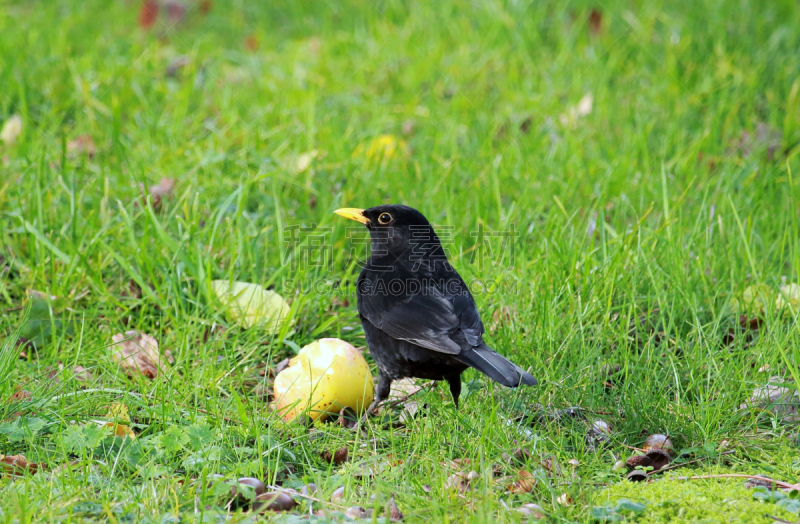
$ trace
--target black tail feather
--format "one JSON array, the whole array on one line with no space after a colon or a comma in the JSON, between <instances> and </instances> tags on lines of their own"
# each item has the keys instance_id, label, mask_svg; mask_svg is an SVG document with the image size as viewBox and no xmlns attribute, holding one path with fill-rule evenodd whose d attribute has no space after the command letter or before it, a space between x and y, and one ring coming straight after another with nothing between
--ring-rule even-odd
<instances>
[{"instance_id":1,"label":"black tail feather","mask_svg":"<svg viewBox=\"0 0 800 524\"><path fill-rule=\"evenodd\" d=\"M484 345L462 352L454 357L458 360L480 371L502 385L509 387L516 387L520 385L536 385L538 382L532 375L514 364L501 355L497 353L484 344Z\"/></svg>"}]
</instances>

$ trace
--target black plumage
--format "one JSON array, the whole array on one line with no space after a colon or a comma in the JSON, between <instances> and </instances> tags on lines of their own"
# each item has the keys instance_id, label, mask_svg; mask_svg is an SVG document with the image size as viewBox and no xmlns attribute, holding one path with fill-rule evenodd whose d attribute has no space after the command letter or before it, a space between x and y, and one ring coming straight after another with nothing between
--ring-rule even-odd
<instances>
[{"instance_id":1,"label":"black plumage","mask_svg":"<svg viewBox=\"0 0 800 524\"><path fill-rule=\"evenodd\" d=\"M360 274L357 285L358 308L369 349L380 371L377 392L373 405L388 397L392 380L408 377L447 381L457 407L461 388L461 373L471 366L504 386L535 385L537 381L534 377L488 347L483 340L484 327L469 288L448 261L439 238L426 218L413 208L397 205L383 205L364 210L351 208L336 210L337 214L361 222L369 229L371 240L371 255Z\"/></svg>"}]
</instances>

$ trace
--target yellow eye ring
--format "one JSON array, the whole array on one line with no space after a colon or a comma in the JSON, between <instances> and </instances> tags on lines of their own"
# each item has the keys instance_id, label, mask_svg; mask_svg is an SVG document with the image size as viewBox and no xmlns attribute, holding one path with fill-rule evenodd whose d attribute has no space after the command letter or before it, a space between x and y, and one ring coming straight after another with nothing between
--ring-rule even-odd
<instances>
[{"instance_id":1,"label":"yellow eye ring","mask_svg":"<svg viewBox=\"0 0 800 524\"><path fill-rule=\"evenodd\" d=\"M392 216L388 213L381 213L378 218L378 222L382 225L386 225L390 223L392 220Z\"/></svg>"}]
</instances>

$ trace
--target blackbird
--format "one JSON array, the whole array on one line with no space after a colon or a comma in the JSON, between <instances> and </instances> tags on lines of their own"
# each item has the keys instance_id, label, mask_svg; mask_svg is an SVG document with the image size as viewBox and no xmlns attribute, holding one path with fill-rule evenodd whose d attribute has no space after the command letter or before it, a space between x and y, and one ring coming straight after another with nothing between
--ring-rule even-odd
<instances>
[{"instance_id":1,"label":"blackbird","mask_svg":"<svg viewBox=\"0 0 800 524\"><path fill-rule=\"evenodd\" d=\"M474 300L465 282L450 264L439 238L428 220L417 210L403 205L383 205L364 210L352 208L337 209L335 213L364 224L370 232L371 254L357 281L357 304L368 347L379 369L377 393L365 416L389 394L392 381L406 376L447 382L457 408L461 389L461 373L471 366L504 386L533 385L538 383L533 376L491 349L483 340L484 327Z\"/></svg>"}]
</instances>

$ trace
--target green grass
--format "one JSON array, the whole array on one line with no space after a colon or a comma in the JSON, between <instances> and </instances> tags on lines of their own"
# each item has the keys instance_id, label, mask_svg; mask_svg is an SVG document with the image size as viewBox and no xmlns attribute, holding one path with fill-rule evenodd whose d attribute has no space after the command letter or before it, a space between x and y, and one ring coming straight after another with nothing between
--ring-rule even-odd
<instances>
[{"instance_id":1,"label":"green grass","mask_svg":"<svg viewBox=\"0 0 800 524\"><path fill-rule=\"evenodd\" d=\"M25 125L16 145L0 145L0 410L0 453L46 464L46 472L0 477L0 521L39 522L98 520L163 522L169 514L191 523L225 515L204 477L253 475L294 488L313 480L326 500L339 485L345 486L344 506L381 507L369 497L393 494L407 521L518 522L522 515L507 508L538 502L553 522L590 522L592 508L624 498L649 501L641 522L677 515L700 522L769 521L763 514L793 517L775 504L757 504L739 479L629 485L611 466L652 433L669 433L677 448L714 448L724 441L737 452L677 470L673 476L707 472L761 473L795 483L800 475L793 427L766 413L737 409L771 374L796 379L800 344L795 318L768 307L760 330L725 340L739 322L727 305L750 285L797 282L800 271L800 53L800 14L794 1L564 2L215 2L207 16L191 3L186 19L175 26L163 15L149 31L137 27L139 1L3 2L0 13L0 120L18 114ZM534 372L541 386L516 391L494 386L474 371L464 375L472 390L456 413L444 386L423 395L426 414L393 431L373 423L365 437L331 424L309 428L284 423L254 392L261 363L271 366L318 337L336 337L365 345L350 286L366 249L332 210L392 202L413 205L449 231L451 260L465 278L497 282L496 293L475 293L491 346ZM261 327L242 331L227 321L209 289L214 278L274 285L291 303L293 320L274 337ZM150 334L176 358L167 373L153 380L127 377L110 358L111 335L133 329ZM55 295L67 309L37 350L14 345L27 308L26 289ZM613 425L612 443L596 451L585 446L585 421L525 423L538 404L554 409L580 405ZM115 401L128 406L137 440L113 440L90 430ZM307 264L288 241L292 225L324 237L332 256L324 265ZM382 133L407 141L408 154L372 161L354 151ZM463 496L445 487L453 459L470 459L480 477ZM539 477L532 494L504 494L505 480L492 479L493 464L513 478L522 467ZM155 209L140 196L163 178L176 179L174 194ZM513 254L492 236L483 262L475 232L514 231ZM318 454L348 445L351 460L341 468L326 465ZM94 158L68 150L67 143L87 133L97 146ZM594 97L590 114L562 119L587 93ZM520 467L503 457L521 446L531 450L533 459ZM394 464L370 478L356 475L368 460ZM539 465L545 456L560 463L565 474L549 478ZM614 388L606 390L604 366L621 366ZM588 27L592 8L603 14L598 35ZM318 151L309 169L297 170L301 154ZM173 78L166 69L180 55L188 62ZM92 371L89 382L73 378L75 365ZM702 502L723 497L742 512ZM10 400L17 388L31 392L31 398ZM566 492L574 502L566 507L555 500Z\"/></svg>"}]
</instances>

